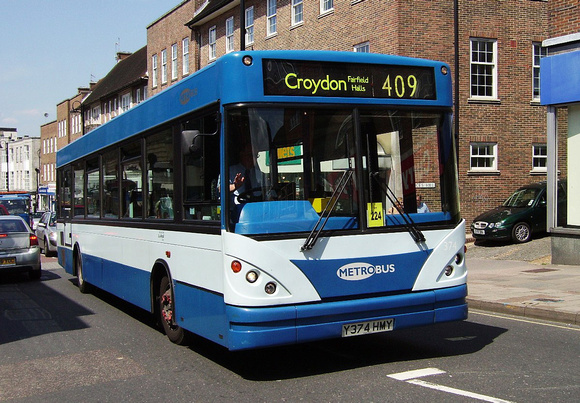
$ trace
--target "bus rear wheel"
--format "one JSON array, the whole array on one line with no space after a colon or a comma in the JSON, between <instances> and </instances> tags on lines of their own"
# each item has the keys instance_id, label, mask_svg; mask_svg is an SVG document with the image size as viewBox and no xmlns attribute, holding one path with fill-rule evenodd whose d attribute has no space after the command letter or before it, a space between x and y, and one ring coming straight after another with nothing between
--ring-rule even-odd
<instances>
[{"instance_id":1,"label":"bus rear wheel","mask_svg":"<svg viewBox=\"0 0 580 403\"><path fill-rule=\"evenodd\" d=\"M85 294L90 292L90 284L87 283L84 278L82 264L82 257L79 252L76 258L75 262L77 278L78 287L81 293Z\"/></svg>"},{"instance_id":2,"label":"bus rear wheel","mask_svg":"<svg viewBox=\"0 0 580 403\"><path fill-rule=\"evenodd\" d=\"M171 342L180 345L185 345L188 341L188 332L176 324L173 287L167 276L165 276L161 279L159 287L158 310L159 320L165 333Z\"/></svg>"}]
</instances>

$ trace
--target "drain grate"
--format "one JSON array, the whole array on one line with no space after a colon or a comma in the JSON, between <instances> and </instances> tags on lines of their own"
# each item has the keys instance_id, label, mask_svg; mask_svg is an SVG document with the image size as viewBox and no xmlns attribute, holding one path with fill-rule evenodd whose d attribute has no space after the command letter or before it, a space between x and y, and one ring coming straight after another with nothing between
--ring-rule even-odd
<instances>
[{"instance_id":1,"label":"drain grate","mask_svg":"<svg viewBox=\"0 0 580 403\"><path fill-rule=\"evenodd\" d=\"M562 302L565 301L560 299L544 298L538 298L533 301L544 302L552 302L556 303L558 302Z\"/></svg>"},{"instance_id":2,"label":"drain grate","mask_svg":"<svg viewBox=\"0 0 580 403\"><path fill-rule=\"evenodd\" d=\"M559 269L541 268L537 268L539 269L526 270L523 272L532 273L542 273L556 271Z\"/></svg>"}]
</instances>

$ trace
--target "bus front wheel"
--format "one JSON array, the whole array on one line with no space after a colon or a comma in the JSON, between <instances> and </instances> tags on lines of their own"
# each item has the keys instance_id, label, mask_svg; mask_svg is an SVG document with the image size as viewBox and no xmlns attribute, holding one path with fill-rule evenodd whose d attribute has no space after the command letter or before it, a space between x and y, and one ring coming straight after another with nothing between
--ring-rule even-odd
<instances>
[{"instance_id":1,"label":"bus front wheel","mask_svg":"<svg viewBox=\"0 0 580 403\"><path fill-rule=\"evenodd\" d=\"M176 344L181 345L187 344L188 335L186 331L176 324L174 297L173 288L168 277L164 276L160 282L158 308L159 321L162 325L163 329L169 340Z\"/></svg>"}]
</instances>

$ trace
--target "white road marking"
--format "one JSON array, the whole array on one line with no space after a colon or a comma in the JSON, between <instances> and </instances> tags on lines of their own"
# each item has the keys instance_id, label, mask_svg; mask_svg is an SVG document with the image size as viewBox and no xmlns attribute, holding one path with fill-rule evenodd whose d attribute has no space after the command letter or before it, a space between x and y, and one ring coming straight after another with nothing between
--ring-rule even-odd
<instances>
[{"instance_id":1,"label":"white road marking","mask_svg":"<svg viewBox=\"0 0 580 403\"><path fill-rule=\"evenodd\" d=\"M484 313L486 312L470 310L469 314L473 314L498 318L527 323L540 325L549 327L553 327L563 329L575 331L580 331L580 326L572 324L568 325L560 325L552 323L544 322L540 320L518 318L505 314Z\"/></svg>"},{"instance_id":2,"label":"white road marking","mask_svg":"<svg viewBox=\"0 0 580 403\"><path fill-rule=\"evenodd\" d=\"M421 377L440 374L444 374L446 372L435 368L426 368L422 369L409 371L388 375L388 377L399 380L404 381Z\"/></svg>"},{"instance_id":3,"label":"white road marking","mask_svg":"<svg viewBox=\"0 0 580 403\"><path fill-rule=\"evenodd\" d=\"M392 374L388 375L388 377L415 385L416 385L444 392L484 401L498 403L512 403L509 401L489 396L440 385L418 379L417 378L447 373L445 371L435 368L425 368L416 370L415 370Z\"/></svg>"}]
</instances>

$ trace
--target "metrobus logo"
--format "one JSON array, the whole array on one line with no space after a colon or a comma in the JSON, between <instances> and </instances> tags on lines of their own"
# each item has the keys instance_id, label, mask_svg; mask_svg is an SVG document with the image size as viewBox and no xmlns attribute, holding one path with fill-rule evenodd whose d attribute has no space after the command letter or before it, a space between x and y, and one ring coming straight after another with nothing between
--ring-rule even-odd
<instances>
[{"instance_id":1,"label":"metrobus logo","mask_svg":"<svg viewBox=\"0 0 580 403\"><path fill-rule=\"evenodd\" d=\"M338 269L336 274L340 278L344 280L353 281L363 280L368 278L376 274L380 274L395 273L395 264L372 265L367 263L358 262L356 263L351 263L343 266Z\"/></svg>"}]
</instances>

